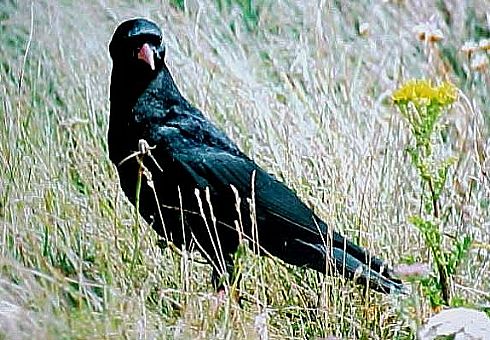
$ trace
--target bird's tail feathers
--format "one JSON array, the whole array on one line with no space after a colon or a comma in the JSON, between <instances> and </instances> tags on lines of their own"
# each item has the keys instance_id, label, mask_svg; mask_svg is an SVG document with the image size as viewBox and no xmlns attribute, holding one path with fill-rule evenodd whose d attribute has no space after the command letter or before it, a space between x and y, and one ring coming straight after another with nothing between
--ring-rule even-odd
<instances>
[{"instance_id":1,"label":"bird's tail feathers","mask_svg":"<svg viewBox=\"0 0 490 340\"><path fill-rule=\"evenodd\" d=\"M332 257L337 271L345 277L353 280L357 283L359 283L376 291L384 293L405 293L406 289L400 280L392 276L390 269L381 267L379 271L374 269L342 249L333 247L332 252Z\"/></svg>"},{"instance_id":2,"label":"bird's tail feathers","mask_svg":"<svg viewBox=\"0 0 490 340\"><path fill-rule=\"evenodd\" d=\"M366 252L365 259L360 259L356 251L353 256L348 246L341 248L336 246L329 249L323 244L305 242L299 239L294 239L296 244L295 248L301 248L301 252L302 256L299 265L301 264L321 272L326 272L329 267L336 271L337 273L362 285L379 292L386 293L406 293L406 288L401 281L393 276L391 271L379 258L371 257L369 259ZM328 259L333 266L328 266Z\"/></svg>"}]
</instances>

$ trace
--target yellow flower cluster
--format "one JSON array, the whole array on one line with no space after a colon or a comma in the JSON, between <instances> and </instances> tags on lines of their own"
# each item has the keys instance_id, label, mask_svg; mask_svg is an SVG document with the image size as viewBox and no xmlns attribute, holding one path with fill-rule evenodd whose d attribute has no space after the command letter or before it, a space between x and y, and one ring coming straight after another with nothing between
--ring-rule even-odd
<instances>
[{"instance_id":1,"label":"yellow flower cluster","mask_svg":"<svg viewBox=\"0 0 490 340\"><path fill-rule=\"evenodd\" d=\"M445 82L438 86L432 86L431 82L427 80L411 80L408 81L393 93L392 98L395 104L404 104L411 102L418 106L419 105L429 105L435 103L444 106L451 104L457 99L457 90L455 86L449 82Z\"/></svg>"}]
</instances>

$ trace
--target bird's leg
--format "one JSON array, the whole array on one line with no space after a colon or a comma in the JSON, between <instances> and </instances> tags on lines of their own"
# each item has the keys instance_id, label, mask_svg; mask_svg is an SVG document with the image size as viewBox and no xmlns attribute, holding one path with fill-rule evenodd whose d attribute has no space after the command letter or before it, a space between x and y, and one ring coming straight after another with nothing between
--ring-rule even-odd
<instances>
[{"instance_id":1,"label":"bird's leg","mask_svg":"<svg viewBox=\"0 0 490 340\"><path fill-rule=\"evenodd\" d=\"M214 290L215 289L217 296L218 306L222 305L226 301L227 295L231 287L237 287L240 281L240 277L239 273L238 276L234 274L234 267L232 262L227 262L226 265L227 272L223 276L215 269L213 269L212 275L211 279ZM237 302L241 306L242 299L240 297L237 289L232 289L232 296L233 300Z\"/></svg>"},{"instance_id":2,"label":"bird's leg","mask_svg":"<svg viewBox=\"0 0 490 340\"><path fill-rule=\"evenodd\" d=\"M223 275L219 275L221 274L214 268L213 270L211 279L213 287L217 294L217 299L219 304L221 304L224 302L226 294L226 289L224 283L226 279Z\"/></svg>"},{"instance_id":3,"label":"bird's leg","mask_svg":"<svg viewBox=\"0 0 490 340\"><path fill-rule=\"evenodd\" d=\"M215 292L216 292L216 296L212 300L211 308L214 313L217 313L220 307L224 305L226 300L226 289L225 284L226 278L218 272L217 268L213 268L211 279L212 284Z\"/></svg>"}]
</instances>

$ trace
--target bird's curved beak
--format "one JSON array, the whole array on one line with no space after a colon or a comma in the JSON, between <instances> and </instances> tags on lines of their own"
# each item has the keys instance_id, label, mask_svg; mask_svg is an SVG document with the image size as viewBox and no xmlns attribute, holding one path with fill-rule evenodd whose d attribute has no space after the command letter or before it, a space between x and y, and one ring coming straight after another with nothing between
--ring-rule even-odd
<instances>
[{"instance_id":1,"label":"bird's curved beak","mask_svg":"<svg viewBox=\"0 0 490 340\"><path fill-rule=\"evenodd\" d=\"M156 70L155 69L154 52L147 42L140 48L140 49L137 56L138 58L139 59L144 61L150 66L152 70Z\"/></svg>"}]
</instances>

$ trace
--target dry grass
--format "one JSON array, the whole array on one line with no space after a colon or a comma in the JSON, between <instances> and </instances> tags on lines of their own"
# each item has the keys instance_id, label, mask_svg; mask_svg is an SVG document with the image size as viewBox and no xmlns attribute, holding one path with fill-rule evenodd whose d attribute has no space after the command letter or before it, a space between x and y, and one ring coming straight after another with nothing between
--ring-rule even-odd
<instances>
[{"instance_id":1,"label":"dry grass","mask_svg":"<svg viewBox=\"0 0 490 340\"><path fill-rule=\"evenodd\" d=\"M231 136L252 158L293 187L328 223L395 264L409 256L426 262L428 254L417 231L406 219L419 211L420 187L405 150L409 138L404 123L389 102L390 91L409 78L451 79L461 90L461 99L444 121L449 136L440 152L454 154L458 161L451 171L443 204L452 208L447 217L448 234L469 233L482 245L490 244L489 194L488 71L470 70L471 60L458 50L464 43L489 33L488 9L484 18L486 0L429 2L425 1L363 1L330 3L325 1L256 1L259 15L242 18L246 10L235 4L218 11L217 3L244 3L248 1L185 1L185 12L156 0L140 4L111 0L79 4L69 1L44 0L32 2L9 0L0 4L0 89L2 99L0 133L0 267L0 328L4 338L266 338L309 338L333 335L349 338L414 338L414 326L429 314L427 302L416 297L388 297L362 293L350 284L248 255L241 257L243 281L240 291L247 301L241 309L232 299L216 311L209 279L210 267L200 264L194 252L180 257L169 249L159 250L155 233L147 225L135 226L134 212L119 188L116 173L107 156L106 134L109 110L108 89L111 64L106 46L118 21L133 16L150 16L163 26L167 48L167 61L183 93ZM456 278L456 292L475 305L488 304L490 293L490 254L482 247L475 247ZM434 45L419 41L412 28L429 20L440 29L445 39ZM134 249L138 249L136 267L131 265Z\"/></svg>"}]
</instances>

